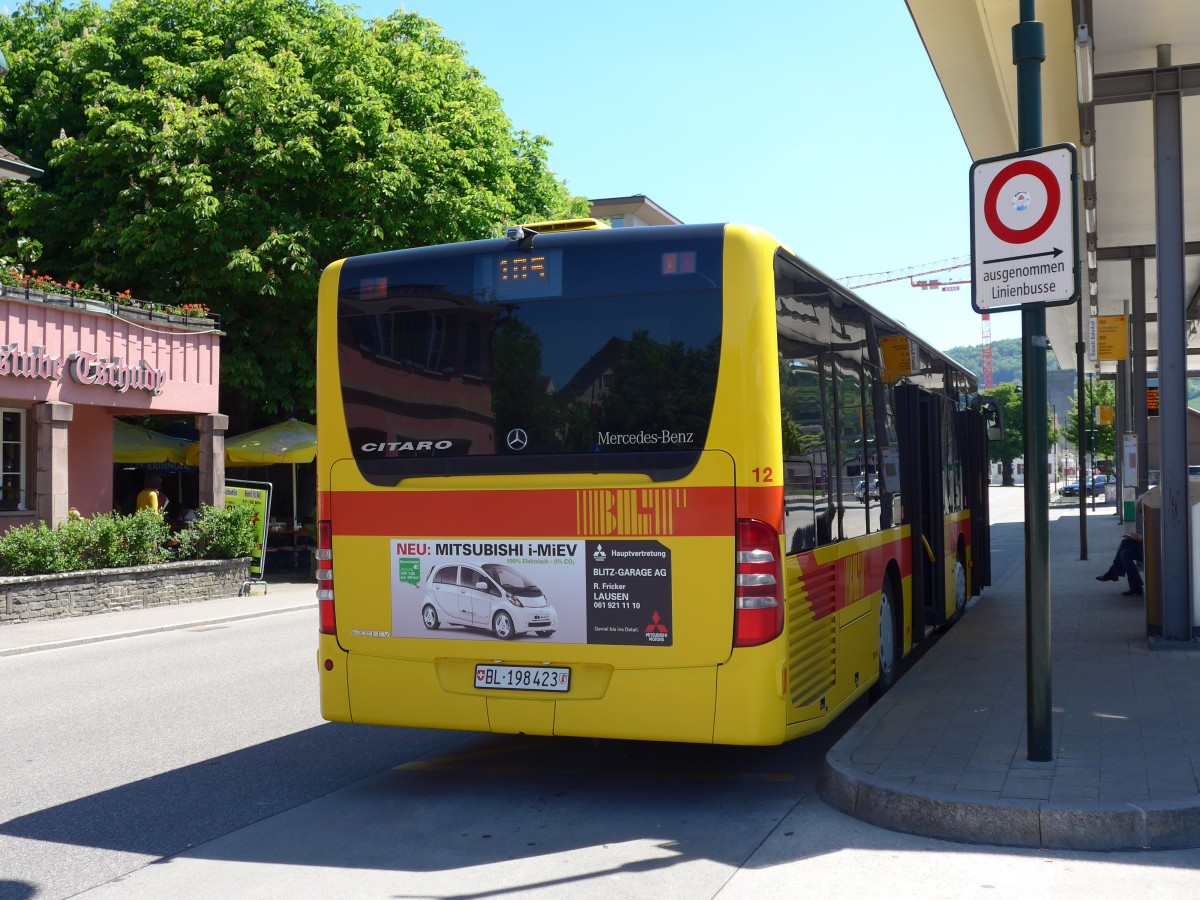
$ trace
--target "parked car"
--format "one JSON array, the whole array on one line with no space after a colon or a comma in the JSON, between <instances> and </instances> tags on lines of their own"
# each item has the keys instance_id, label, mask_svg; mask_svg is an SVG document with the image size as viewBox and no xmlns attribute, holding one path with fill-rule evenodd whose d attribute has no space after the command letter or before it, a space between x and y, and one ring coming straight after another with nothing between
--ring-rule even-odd
<instances>
[{"instance_id":1,"label":"parked car","mask_svg":"<svg viewBox=\"0 0 1200 900\"><path fill-rule=\"evenodd\" d=\"M857 485L854 493L856 500L862 503L867 496L871 499L879 499L880 493L878 477L870 480L869 494L866 480L860 480Z\"/></svg>"},{"instance_id":2,"label":"parked car","mask_svg":"<svg viewBox=\"0 0 1200 900\"><path fill-rule=\"evenodd\" d=\"M1085 482L1087 492L1090 497L1104 496L1106 484L1115 483L1115 477L1106 475L1089 476ZM1078 480L1064 484L1058 489L1059 496L1070 497L1079 497L1080 489Z\"/></svg>"},{"instance_id":3,"label":"parked car","mask_svg":"<svg viewBox=\"0 0 1200 900\"><path fill-rule=\"evenodd\" d=\"M558 627L556 611L540 588L511 567L499 564L445 565L435 567L428 576L426 593L421 615L426 629L437 630L442 624L485 629L506 640L525 632L534 632L540 637L550 637Z\"/></svg>"}]
</instances>

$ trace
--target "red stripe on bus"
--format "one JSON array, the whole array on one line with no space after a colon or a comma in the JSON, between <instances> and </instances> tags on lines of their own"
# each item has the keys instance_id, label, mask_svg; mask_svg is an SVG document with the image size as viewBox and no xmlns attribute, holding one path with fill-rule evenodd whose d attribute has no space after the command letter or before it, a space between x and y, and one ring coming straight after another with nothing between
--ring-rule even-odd
<instances>
[{"instance_id":1,"label":"red stripe on bus","mask_svg":"<svg viewBox=\"0 0 1200 900\"><path fill-rule=\"evenodd\" d=\"M615 537L732 536L735 524L734 493L733 487L637 488L550 490L442 491L362 491L328 492L322 506L330 513L335 534L357 536L398 535L461 537L502 534L507 537L548 537L552 536Z\"/></svg>"},{"instance_id":2,"label":"red stripe on bus","mask_svg":"<svg viewBox=\"0 0 1200 900\"><path fill-rule=\"evenodd\" d=\"M796 582L803 590L809 591L822 584L822 574L831 569L835 572L831 593L814 595L814 617L819 620L842 609L881 589L889 563L895 563L903 580L911 575L911 538L900 537L897 527L895 539L821 563L816 561L817 551L806 551L798 555L800 571Z\"/></svg>"},{"instance_id":3,"label":"red stripe on bus","mask_svg":"<svg viewBox=\"0 0 1200 900\"><path fill-rule=\"evenodd\" d=\"M738 517L756 519L769 525L778 532L783 528L784 492L782 487L738 487L737 492L737 501Z\"/></svg>"}]
</instances>

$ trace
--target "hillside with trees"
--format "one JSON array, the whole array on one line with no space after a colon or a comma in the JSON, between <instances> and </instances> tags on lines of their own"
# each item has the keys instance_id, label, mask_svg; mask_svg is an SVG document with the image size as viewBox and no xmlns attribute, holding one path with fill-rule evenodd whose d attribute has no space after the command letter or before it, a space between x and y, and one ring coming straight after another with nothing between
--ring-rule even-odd
<instances>
[{"instance_id":1,"label":"hillside with trees","mask_svg":"<svg viewBox=\"0 0 1200 900\"><path fill-rule=\"evenodd\" d=\"M993 342L993 385L999 385L1005 383L1019 383L1023 382L1021 347L1021 339L1007 339ZM982 345L953 347L945 353L952 359L970 369L978 375L982 376ZM1200 379L1188 379L1188 405L1194 409L1200 409ZM1053 353L1048 353L1047 358L1047 371L1058 371L1060 367Z\"/></svg>"},{"instance_id":2,"label":"hillside with trees","mask_svg":"<svg viewBox=\"0 0 1200 900\"><path fill-rule=\"evenodd\" d=\"M993 385L1009 382L1018 383L1022 381L1022 363L1021 338L994 341L992 347L993 375ZM983 360L982 345L953 347L946 354L981 377L983 369ZM1047 353L1047 371L1056 371L1060 368L1053 354Z\"/></svg>"}]
</instances>

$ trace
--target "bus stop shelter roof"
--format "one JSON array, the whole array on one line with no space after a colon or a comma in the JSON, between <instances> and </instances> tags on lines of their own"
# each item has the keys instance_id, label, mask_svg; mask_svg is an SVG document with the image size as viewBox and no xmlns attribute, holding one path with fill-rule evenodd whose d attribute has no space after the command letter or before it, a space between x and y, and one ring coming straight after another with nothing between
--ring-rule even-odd
<instances>
[{"instance_id":1,"label":"bus stop shelter roof","mask_svg":"<svg viewBox=\"0 0 1200 900\"><path fill-rule=\"evenodd\" d=\"M1035 17L1044 24L1046 59L1041 68L1043 145L1066 142L1081 147L1094 145L1095 180L1080 193L1094 197L1097 315L1130 314L1132 259L1145 259L1148 369L1155 372L1158 341L1155 259L1156 230L1154 121L1151 94L1163 72L1181 82L1183 200L1186 249L1184 302L1187 306L1189 370L1200 369L1200 339L1194 335L1200 315L1200 179L1194 176L1200 169L1200 5L1191 0L1037 0ZM1019 6L1011 0L979 0L969 3L947 3L942 0L908 0L909 9L973 160L1010 154L1018 149L1016 68L1013 63L1012 28L1019 20ZM1077 307L1070 305L1047 308L1047 334L1060 367L1074 369L1078 330ZM1080 104L1077 89L1075 40L1079 24L1086 24L1093 40L1094 104ZM1083 303L1088 303L1087 235L1081 235L1080 256L1084 260ZM1087 371L1113 372L1115 362L1086 363ZM1170 45L1169 66L1160 65L1159 47Z\"/></svg>"}]
</instances>

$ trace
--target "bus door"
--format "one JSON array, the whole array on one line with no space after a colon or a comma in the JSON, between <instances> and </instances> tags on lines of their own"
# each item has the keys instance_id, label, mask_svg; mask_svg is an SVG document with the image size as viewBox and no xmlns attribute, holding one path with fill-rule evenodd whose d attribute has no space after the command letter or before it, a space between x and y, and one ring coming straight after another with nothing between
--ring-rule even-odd
<instances>
[{"instance_id":1,"label":"bus door","mask_svg":"<svg viewBox=\"0 0 1200 900\"><path fill-rule=\"evenodd\" d=\"M937 398L911 385L898 385L895 391L903 505L903 523L910 526L911 539L910 544L912 580L912 631L914 644L923 640L931 629L945 621L945 580L940 573L940 565L945 556L943 488L941 474L943 451L941 444L941 406Z\"/></svg>"},{"instance_id":2,"label":"bus door","mask_svg":"<svg viewBox=\"0 0 1200 900\"><path fill-rule=\"evenodd\" d=\"M979 594L982 588L991 584L989 490L988 478L989 468L987 421L977 407L957 412L959 443L964 453L966 478L966 500L970 514L970 559L969 592L971 596Z\"/></svg>"}]
</instances>

